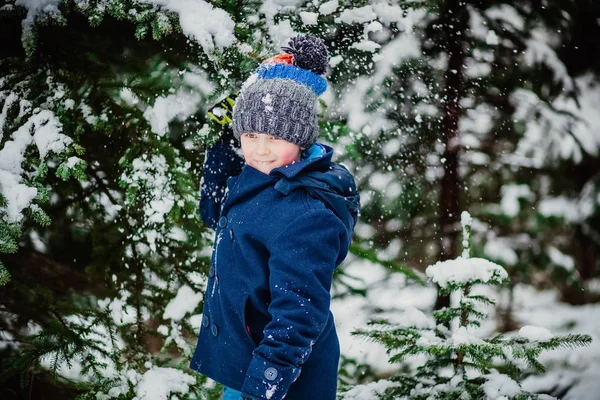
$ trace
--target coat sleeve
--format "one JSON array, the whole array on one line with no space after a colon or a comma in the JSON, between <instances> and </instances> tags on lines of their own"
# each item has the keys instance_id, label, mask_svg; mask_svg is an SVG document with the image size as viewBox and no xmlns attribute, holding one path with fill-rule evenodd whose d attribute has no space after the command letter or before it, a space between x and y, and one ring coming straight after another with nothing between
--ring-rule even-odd
<instances>
[{"instance_id":1,"label":"coat sleeve","mask_svg":"<svg viewBox=\"0 0 600 400\"><path fill-rule=\"evenodd\" d=\"M226 193L227 181L228 177L239 175L244 164L243 158L237 154L236 150L235 141L232 134L226 133L218 143L207 149L203 169L203 174L200 187L200 216L205 225L209 226L213 229L217 229L217 224L220 214L221 204Z\"/></svg>"},{"instance_id":2,"label":"coat sleeve","mask_svg":"<svg viewBox=\"0 0 600 400\"><path fill-rule=\"evenodd\" d=\"M255 350L242 387L243 396L252 399L280 400L285 396L290 386L299 376L304 362L311 354L312 346L318 339L325 328L330 314L330 291L334 270L347 254L346 230L342 223L329 209L311 210L298 217L279 233L267 246L270 253L269 261L271 302L268 309L272 319L264 329L264 338Z\"/></svg>"}]
</instances>

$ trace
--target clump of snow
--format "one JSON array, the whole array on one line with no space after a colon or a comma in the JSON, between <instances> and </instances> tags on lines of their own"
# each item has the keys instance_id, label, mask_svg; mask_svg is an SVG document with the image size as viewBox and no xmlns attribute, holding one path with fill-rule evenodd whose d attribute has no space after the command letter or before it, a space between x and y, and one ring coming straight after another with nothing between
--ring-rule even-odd
<instances>
[{"instance_id":1,"label":"clump of snow","mask_svg":"<svg viewBox=\"0 0 600 400\"><path fill-rule=\"evenodd\" d=\"M338 55L336 56L330 57L329 62L330 67L334 68L344 60L344 59L342 55Z\"/></svg>"},{"instance_id":2,"label":"clump of snow","mask_svg":"<svg viewBox=\"0 0 600 400\"><path fill-rule=\"evenodd\" d=\"M298 0L266 0L260 5L259 14L265 15L262 19L266 22L269 36L273 45L277 48L288 45L289 39L297 34L292 27L289 19L280 20L277 24L275 21L275 16L287 13L296 13L297 6L298 6L303 2ZM254 38L256 41L260 40L262 35L258 29L255 33Z\"/></svg>"},{"instance_id":3,"label":"clump of snow","mask_svg":"<svg viewBox=\"0 0 600 400\"><path fill-rule=\"evenodd\" d=\"M159 5L178 14L180 26L185 35L198 42L206 53L211 53L215 46L220 49L233 45L236 40L234 33L235 24L231 17L226 11L216 7L203 0L137 0L139 1Z\"/></svg>"},{"instance_id":4,"label":"clump of snow","mask_svg":"<svg viewBox=\"0 0 600 400\"><path fill-rule=\"evenodd\" d=\"M463 230L463 237L462 244L463 248L462 257L465 258L470 258L470 230L473 223L473 220L471 216L466 210L461 213L461 223Z\"/></svg>"},{"instance_id":5,"label":"clump of snow","mask_svg":"<svg viewBox=\"0 0 600 400\"><path fill-rule=\"evenodd\" d=\"M415 327L418 329L431 329L435 327L435 321L431 315L428 315L414 306L410 306L405 309L398 312L382 313L377 316L388 321L388 322L396 327L404 328L411 327Z\"/></svg>"},{"instance_id":6,"label":"clump of snow","mask_svg":"<svg viewBox=\"0 0 600 400\"><path fill-rule=\"evenodd\" d=\"M164 336L167 336L169 332L169 328L165 325L161 325L156 328L157 333L158 333Z\"/></svg>"},{"instance_id":7,"label":"clump of snow","mask_svg":"<svg viewBox=\"0 0 600 400\"><path fill-rule=\"evenodd\" d=\"M131 106L134 106L141 102L140 101L139 97L129 88L123 88L119 93L119 97L127 104Z\"/></svg>"},{"instance_id":8,"label":"clump of snow","mask_svg":"<svg viewBox=\"0 0 600 400\"><path fill-rule=\"evenodd\" d=\"M444 342L441 338L436 335L434 331L428 330L420 332L421 336L416 340L415 344L418 346L431 346L442 345Z\"/></svg>"},{"instance_id":9,"label":"clump of snow","mask_svg":"<svg viewBox=\"0 0 600 400\"><path fill-rule=\"evenodd\" d=\"M376 14L371 6L369 5L359 8L345 9L335 20L336 23L340 23L340 22L348 24L357 23L362 23L369 22L377 18L377 14Z\"/></svg>"},{"instance_id":10,"label":"clump of snow","mask_svg":"<svg viewBox=\"0 0 600 400\"><path fill-rule=\"evenodd\" d=\"M74 156L70 157L69 157L66 163L67 167L70 169L74 168L76 165L82 162L84 162L81 158Z\"/></svg>"},{"instance_id":11,"label":"clump of snow","mask_svg":"<svg viewBox=\"0 0 600 400\"><path fill-rule=\"evenodd\" d=\"M563 159L579 163L583 160L583 152L596 156L600 149L600 137L593 128L600 123L600 115L597 111L600 105L600 86L592 75L588 74L575 79L575 89L579 94L576 99L571 96L569 91L564 91L550 103L538 97L535 93L525 90L515 91L511 96L511 100L516 106L515 120L526 122L526 129L524 137L520 140L512 157L512 163L519 162L519 158L530 160L532 165L538 167L543 166L545 163Z\"/></svg>"},{"instance_id":12,"label":"clump of snow","mask_svg":"<svg viewBox=\"0 0 600 400\"><path fill-rule=\"evenodd\" d=\"M353 43L350 48L354 48L358 50L369 52L374 52L381 48L381 45L372 41L368 40L362 40L364 41Z\"/></svg>"},{"instance_id":13,"label":"clump of snow","mask_svg":"<svg viewBox=\"0 0 600 400\"><path fill-rule=\"evenodd\" d=\"M554 50L550 45L553 41L551 33L540 28L535 28L530 33L531 38L526 41L526 47L523 56L524 60L527 65L532 66L538 63L542 63L549 67L554 73L555 80L560 81L567 91L571 90L573 87L571 78L564 63L560 59Z\"/></svg>"},{"instance_id":14,"label":"clump of snow","mask_svg":"<svg viewBox=\"0 0 600 400\"><path fill-rule=\"evenodd\" d=\"M167 162L163 154L158 155L152 155L151 159L145 155L132 161L131 177L124 173L121 178L125 182L132 185L143 186L147 186L148 190L148 196L144 211L149 223L164 223L166 214L168 214L175 203L175 197L171 188Z\"/></svg>"},{"instance_id":15,"label":"clump of snow","mask_svg":"<svg viewBox=\"0 0 600 400\"><path fill-rule=\"evenodd\" d=\"M136 395L139 400L169 400L175 393L184 394L188 393L190 386L195 384L196 379L180 370L172 368L166 368L154 366L140 377L136 390Z\"/></svg>"},{"instance_id":16,"label":"clump of snow","mask_svg":"<svg viewBox=\"0 0 600 400\"><path fill-rule=\"evenodd\" d=\"M485 41L487 45L498 45L499 43L499 39L495 32L492 30L491 30L487 33Z\"/></svg>"},{"instance_id":17,"label":"clump of snow","mask_svg":"<svg viewBox=\"0 0 600 400\"><path fill-rule=\"evenodd\" d=\"M29 237L31 241L33 248L37 251L41 253L47 253L47 251L46 238L42 237L37 231L33 229L29 231Z\"/></svg>"},{"instance_id":18,"label":"clump of snow","mask_svg":"<svg viewBox=\"0 0 600 400\"><path fill-rule=\"evenodd\" d=\"M523 184L517 185L513 184L503 185L501 190L502 192L502 197L500 205L503 213L511 217L515 217L519 213L520 209L519 199L526 199L532 201L534 200L534 196L530 189L528 185Z\"/></svg>"},{"instance_id":19,"label":"clump of snow","mask_svg":"<svg viewBox=\"0 0 600 400\"><path fill-rule=\"evenodd\" d=\"M7 349L15 348L16 346L16 342L14 337L9 331L5 330L0 330L0 350L3 351Z\"/></svg>"},{"instance_id":20,"label":"clump of snow","mask_svg":"<svg viewBox=\"0 0 600 400\"><path fill-rule=\"evenodd\" d=\"M546 251L552 263L563 268L568 271L574 271L575 263L573 258L563 253L559 250L553 246L549 246Z\"/></svg>"},{"instance_id":21,"label":"clump of snow","mask_svg":"<svg viewBox=\"0 0 600 400\"><path fill-rule=\"evenodd\" d=\"M221 49L233 45L236 40L234 33L235 24L231 17L226 11L215 7L204 0L136 0L140 3L145 3L155 5L175 13L179 16L179 23L184 34L201 45L204 51L209 54L213 51L215 47ZM14 4L26 7L27 15L22 24L25 31L30 30L36 18L41 14L45 16L56 17L61 15L58 5L61 0L17 0ZM159 23L168 24L167 16L157 12ZM89 2L78 1L76 5L84 10L90 7ZM96 7L103 12L106 6L102 1ZM135 11L129 14L135 15Z\"/></svg>"},{"instance_id":22,"label":"clump of snow","mask_svg":"<svg viewBox=\"0 0 600 400\"><path fill-rule=\"evenodd\" d=\"M518 262L518 256L515 250L510 246L510 242L505 238L499 238L489 237L485 244L483 249L484 253L488 258L502 262L506 265L513 266Z\"/></svg>"},{"instance_id":23,"label":"clump of snow","mask_svg":"<svg viewBox=\"0 0 600 400\"><path fill-rule=\"evenodd\" d=\"M535 326L528 325L524 326L519 330L518 335L529 340L529 341L533 342L535 341L542 342L550 340L553 336L551 332L546 328Z\"/></svg>"},{"instance_id":24,"label":"clump of snow","mask_svg":"<svg viewBox=\"0 0 600 400\"><path fill-rule=\"evenodd\" d=\"M364 31L365 38L368 38L368 33L371 32L379 32L383 31L383 25L378 21L373 21L365 25L364 30Z\"/></svg>"},{"instance_id":25,"label":"clump of snow","mask_svg":"<svg viewBox=\"0 0 600 400\"><path fill-rule=\"evenodd\" d=\"M136 321L137 312L135 308L130 305L128 305L126 301L129 295L127 292L121 293L121 298L107 298L102 300L98 300L98 306L102 308L108 308L111 312L111 316L114 322L119 325L132 323Z\"/></svg>"},{"instance_id":26,"label":"clump of snow","mask_svg":"<svg viewBox=\"0 0 600 400\"><path fill-rule=\"evenodd\" d=\"M525 23L524 19L515 8L511 6L506 4L502 4L502 5L491 7L485 11L487 17L493 20L497 20L504 23L507 28L516 29L522 31L525 27Z\"/></svg>"},{"instance_id":27,"label":"clump of snow","mask_svg":"<svg viewBox=\"0 0 600 400\"><path fill-rule=\"evenodd\" d=\"M72 143L72 139L62 133L62 125L54 114L48 110L41 110L33 115L13 133L12 139L5 142L4 146L0 151L0 192L7 200L6 212L8 222L19 222L22 218L22 211L29 206L37 194L37 190L22 183L23 165L26 151L32 143L35 143L41 159L45 158L50 152L58 154L66 150L68 146Z\"/></svg>"},{"instance_id":28,"label":"clump of snow","mask_svg":"<svg viewBox=\"0 0 600 400\"><path fill-rule=\"evenodd\" d=\"M342 400L376 400L381 399L379 395L383 394L388 388L398 385L397 384L388 380L381 380L369 383L365 385L360 385L353 388L347 392L343 394Z\"/></svg>"},{"instance_id":29,"label":"clump of snow","mask_svg":"<svg viewBox=\"0 0 600 400\"><path fill-rule=\"evenodd\" d=\"M30 206L32 201L37 195L37 189L20 183L20 177L7 171L0 169L0 191L6 200L7 204L4 208L7 220L10 223L20 221L23 217L22 212L24 209Z\"/></svg>"},{"instance_id":30,"label":"clump of snow","mask_svg":"<svg viewBox=\"0 0 600 400\"><path fill-rule=\"evenodd\" d=\"M199 93L189 91L180 89L176 94L172 94L165 97L163 96L157 98L153 106L147 108L143 114L150 124L152 131L160 136L166 135L168 128L168 124L175 119L184 119L197 111L201 98Z\"/></svg>"},{"instance_id":31,"label":"clump of snow","mask_svg":"<svg viewBox=\"0 0 600 400\"><path fill-rule=\"evenodd\" d=\"M300 12L300 16L302 20L305 25L317 25L317 21L319 14L314 12Z\"/></svg>"},{"instance_id":32,"label":"clump of snow","mask_svg":"<svg viewBox=\"0 0 600 400\"><path fill-rule=\"evenodd\" d=\"M469 134L470 137L461 137L461 143L472 148L480 148L480 140L490 133L494 126L494 122L498 117L498 110L486 104L479 104L472 108L468 104L464 104L465 108L466 108L464 117L459 120L459 129L463 135Z\"/></svg>"},{"instance_id":33,"label":"clump of snow","mask_svg":"<svg viewBox=\"0 0 600 400\"><path fill-rule=\"evenodd\" d=\"M547 217L562 217L568 223L578 222L583 219L579 208L576 201L563 196L558 196L560 197L544 198L539 203L537 209L540 214Z\"/></svg>"},{"instance_id":34,"label":"clump of snow","mask_svg":"<svg viewBox=\"0 0 600 400\"><path fill-rule=\"evenodd\" d=\"M181 320L187 313L191 313L195 309L202 299L203 297L202 293L196 293L188 285L184 285L179 288L176 296L167 305L163 314L163 319Z\"/></svg>"},{"instance_id":35,"label":"clump of snow","mask_svg":"<svg viewBox=\"0 0 600 400\"><path fill-rule=\"evenodd\" d=\"M503 280L508 278L507 272L499 265L482 258L467 258L459 257L455 259L438 262L428 267L426 271L427 277L440 286L444 288L451 284L463 284L476 281L483 283L489 282L493 279Z\"/></svg>"},{"instance_id":36,"label":"clump of snow","mask_svg":"<svg viewBox=\"0 0 600 400\"><path fill-rule=\"evenodd\" d=\"M174 204L174 200L169 196L160 199L150 200L150 207L146 211L146 215L150 217L148 221L155 222L164 222L164 217L172 208Z\"/></svg>"},{"instance_id":37,"label":"clump of snow","mask_svg":"<svg viewBox=\"0 0 600 400\"><path fill-rule=\"evenodd\" d=\"M78 107L87 123L91 125L95 125L98 120L98 116L94 115L92 110L90 106L84 103L80 103Z\"/></svg>"},{"instance_id":38,"label":"clump of snow","mask_svg":"<svg viewBox=\"0 0 600 400\"><path fill-rule=\"evenodd\" d=\"M62 130L62 125L54 114L47 110L45 110L32 117L33 121L31 119L23 126L27 126L31 122L35 127L35 131L33 138L38 149L41 158L45 158L48 153L51 152L58 154L62 152L72 143L72 139L60 133Z\"/></svg>"},{"instance_id":39,"label":"clump of snow","mask_svg":"<svg viewBox=\"0 0 600 400\"><path fill-rule=\"evenodd\" d=\"M290 20L283 20L277 24L269 25L269 34L276 45L280 47L283 45L287 45L290 37L296 36L296 33L291 25Z\"/></svg>"},{"instance_id":40,"label":"clump of snow","mask_svg":"<svg viewBox=\"0 0 600 400\"><path fill-rule=\"evenodd\" d=\"M252 46L250 44L246 43L238 43L237 46L239 52L243 54L248 54L252 52L253 50Z\"/></svg>"},{"instance_id":41,"label":"clump of snow","mask_svg":"<svg viewBox=\"0 0 600 400\"><path fill-rule=\"evenodd\" d=\"M4 99L4 104L0 113L0 141L2 140L4 127L5 125L7 115L9 110L12 106L18 99L17 94L11 91L5 99L4 97L4 93L0 91L0 101Z\"/></svg>"},{"instance_id":42,"label":"clump of snow","mask_svg":"<svg viewBox=\"0 0 600 400\"><path fill-rule=\"evenodd\" d=\"M72 139L61 133L62 129L62 125L51 111L47 110L43 110L33 115L12 135L12 140L7 141L4 146L0 151L0 169L19 175L22 173L22 163L24 159L24 153L33 140L36 145L41 158L44 158L49 152L53 152L57 154L65 150L71 143ZM35 132L32 137L30 132L33 130Z\"/></svg>"},{"instance_id":43,"label":"clump of snow","mask_svg":"<svg viewBox=\"0 0 600 400\"><path fill-rule=\"evenodd\" d=\"M494 370L489 374L483 377L487 380L483 383L482 387L486 395L486 399L497 399L497 400L513 398L522 392L520 385L515 381L511 379L508 375L502 374L495 370Z\"/></svg>"},{"instance_id":44,"label":"clump of snow","mask_svg":"<svg viewBox=\"0 0 600 400\"><path fill-rule=\"evenodd\" d=\"M25 31L31 28L36 18L39 13L43 13L50 16L55 16L61 14L58 7L60 0L16 0L14 5L21 6L27 9L27 14L26 18L22 21L22 25Z\"/></svg>"},{"instance_id":45,"label":"clump of snow","mask_svg":"<svg viewBox=\"0 0 600 400\"><path fill-rule=\"evenodd\" d=\"M319 13L322 15L329 15L333 13L337 10L339 4L337 0L333 0L324 3L319 6Z\"/></svg>"},{"instance_id":46,"label":"clump of snow","mask_svg":"<svg viewBox=\"0 0 600 400\"><path fill-rule=\"evenodd\" d=\"M479 338L471 327L460 326L456 330L452 332L452 335L448 342L456 346L467 345L477 345L485 343L481 338Z\"/></svg>"}]
</instances>

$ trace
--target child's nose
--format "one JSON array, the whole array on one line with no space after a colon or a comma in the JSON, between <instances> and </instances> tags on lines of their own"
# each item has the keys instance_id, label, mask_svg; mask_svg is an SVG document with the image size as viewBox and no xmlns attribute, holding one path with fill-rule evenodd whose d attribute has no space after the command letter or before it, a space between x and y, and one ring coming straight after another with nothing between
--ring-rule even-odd
<instances>
[{"instance_id":1,"label":"child's nose","mask_svg":"<svg viewBox=\"0 0 600 400\"><path fill-rule=\"evenodd\" d=\"M269 152L268 144L266 139L262 138L261 137L258 141L256 150L258 154L268 154Z\"/></svg>"}]
</instances>

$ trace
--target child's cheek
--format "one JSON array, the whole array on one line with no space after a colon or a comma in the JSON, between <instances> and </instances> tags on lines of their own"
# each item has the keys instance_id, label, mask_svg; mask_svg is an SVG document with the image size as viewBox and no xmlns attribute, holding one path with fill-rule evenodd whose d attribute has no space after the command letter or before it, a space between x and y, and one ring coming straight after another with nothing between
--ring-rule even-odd
<instances>
[{"instance_id":1,"label":"child's cheek","mask_svg":"<svg viewBox=\"0 0 600 400\"><path fill-rule=\"evenodd\" d=\"M283 165L291 164L293 162L298 161L299 157L299 153L298 150L294 149L287 149L281 153L281 159L284 164Z\"/></svg>"}]
</instances>

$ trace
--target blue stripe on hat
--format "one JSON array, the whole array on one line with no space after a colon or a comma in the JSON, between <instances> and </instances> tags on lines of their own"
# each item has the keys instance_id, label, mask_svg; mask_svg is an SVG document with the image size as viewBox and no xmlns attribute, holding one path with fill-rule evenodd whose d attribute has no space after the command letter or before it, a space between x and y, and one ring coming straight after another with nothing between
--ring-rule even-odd
<instances>
[{"instance_id":1,"label":"blue stripe on hat","mask_svg":"<svg viewBox=\"0 0 600 400\"><path fill-rule=\"evenodd\" d=\"M258 74L259 78L266 79L280 78L293 80L305 85L312 89L318 96L325 92L327 85L326 80L322 77L311 71L307 70L291 65L276 63L278 64L262 64L257 68L256 73Z\"/></svg>"}]
</instances>

